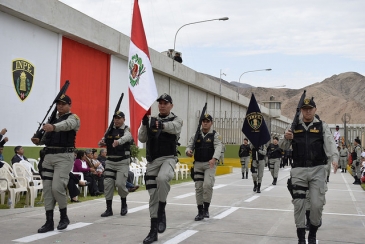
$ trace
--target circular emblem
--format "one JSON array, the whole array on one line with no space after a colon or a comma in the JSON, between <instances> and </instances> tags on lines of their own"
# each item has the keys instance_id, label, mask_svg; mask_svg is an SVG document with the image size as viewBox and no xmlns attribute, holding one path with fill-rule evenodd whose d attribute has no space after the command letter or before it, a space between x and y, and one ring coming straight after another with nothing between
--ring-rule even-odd
<instances>
[{"instance_id":1,"label":"circular emblem","mask_svg":"<svg viewBox=\"0 0 365 244\"><path fill-rule=\"evenodd\" d=\"M139 84L139 80L141 75L144 73L145 73L145 66L143 65L142 58L138 57L138 54L135 54L131 59L129 63L129 71L130 69L129 75L130 83L132 86L133 87Z\"/></svg>"}]
</instances>

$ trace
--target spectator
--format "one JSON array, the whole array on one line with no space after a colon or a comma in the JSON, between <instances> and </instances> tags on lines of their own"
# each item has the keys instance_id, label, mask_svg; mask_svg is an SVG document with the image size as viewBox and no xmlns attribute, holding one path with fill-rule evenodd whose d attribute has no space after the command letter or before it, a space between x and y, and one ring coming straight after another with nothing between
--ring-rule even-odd
<instances>
[{"instance_id":1,"label":"spectator","mask_svg":"<svg viewBox=\"0 0 365 244\"><path fill-rule=\"evenodd\" d=\"M79 180L79 178L71 172L69 174L69 181L67 187L69 191L70 199L71 197L71 202L80 202L78 199L78 194L79 196L80 192L77 186L75 185L77 184L80 186L86 186L90 184L89 182L85 181L83 181Z\"/></svg>"},{"instance_id":2,"label":"spectator","mask_svg":"<svg viewBox=\"0 0 365 244\"><path fill-rule=\"evenodd\" d=\"M132 192L136 191L139 187L139 185L134 185L133 183L134 177L134 173L131 171L128 172L128 177L126 183L126 187L128 190L128 192Z\"/></svg>"},{"instance_id":3,"label":"spectator","mask_svg":"<svg viewBox=\"0 0 365 244\"><path fill-rule=\"evenodd\" d=\"M86 181L90 183L89 188L89 192L91 196L97 196L103 194L98 191L98 189L96 183L92 175L95 170L94 168L90 168L90 167L86 161L87 159L85 152L86 151L80 150L77 153L76 159L74 163L73 172L82 172Z\"/></svg>"},{"instance_id":4,"label":"spectator","mask_svg":"<svg viewBox=\"0 0 365 244\"><path fill-rule=\"evenodd\" d=\"M2 154L3 152L3 147L0 147L0 161L4 161L4 158Z\"/></svg>"},{"instance_id":5,"label":"spectator","mask_svg":"<svg viewBox=\"0 0 365 244\"><path fill-rule=\"evenodd\" d=\"M2 148L7 141L8 141L8 137L4 137L3 139L3 137L7 131L7 129L5 128L1 130L0 133L0 147Z\"/></svg>"},{"instance_id":6,"label":"spectator","mask_svg":"<svg viewBox=\"0 0 365 244\"><path fill-rule=\"evenodd\" d=\"M181 57L179 52L176 52L174 58L174 60L180 63L184 62L183 61Z\"/></svg>"},{"instance_id":7,"label":"spectator","mask_svg":"<svg viewBox=\"0 0 365 244\"><path fill-rule=\"evenodd\" d=\"M101 150L100 148L99 156L97 158L98 161L101 162L102 165L105 170L105 163L107 159L106 157L107 155L107 149L103 148Z\"/></svg>"},{"instance_id":8,"label":"spectator","mask_svg":"<svg viewBox=\"0 0 365 244\"><path fill-rule=\"evenodd\" d=\"M22 146L17 146L14 148L14 152L15 154L11 160L12 164L20 162L21 160L25 160L28 161L28 160L24 155L24 148L23 150Z\"/></svg>"},{"instance_id":9,"label":"spectator","mask_svg":"<svg viewBox=\"0 0 365 244\"><path fill-rule=\"evenodd\" d=\"M104 191L104 178L103 171L104 173L104 168L101 163L97 158L98 158L97 151L96 149L92 149L92 162L93 164L96 168L96 173L93 175L98 187L99 192L103 193Z\"/></svg>"}]
</instances>

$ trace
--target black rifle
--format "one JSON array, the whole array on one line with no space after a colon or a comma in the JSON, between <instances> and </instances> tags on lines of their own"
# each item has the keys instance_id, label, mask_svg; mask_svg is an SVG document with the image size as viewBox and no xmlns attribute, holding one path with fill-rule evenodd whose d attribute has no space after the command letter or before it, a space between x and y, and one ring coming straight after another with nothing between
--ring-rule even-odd
<instances>
[{"instance_id":1,"label":"black rifle","mask_svg":"<svg viewBox=\"0 0 365 244\"><path fill-rule=\"evenodd\" d=\"M48 115L54 104L56 104L59 99L63 96L64 96L70 84L69 80L66 80L65 84L63 86L55 98L47 112L43 120L39 124L39 126L36 132L33 137L35 138L42 139L43 136L45 132L41 127L44 125L44 122ZM57 112L57 107L55 107L51 115L48 119L48 121L47 123L51 124L55 121Z\"/></svg>"},{"instance_id":2,"label":"black rifle","mask_svg":"<svg viewBox=\"0 0 365 244\"><path fill-rule=\"evenodd\" d=\"M124 93L122 93L120 97L114 112L112 119L108 128L105 134L104 133L104 138L106 139L108 134L109 134L113 127L114 123L113 119L116 112L119 111L120 106L124 96Z\"/></svg>"},{"instance_id":3,"label":"black rifle","mask_svg":"<svg viewBox=\"0 0 365 244\"><path fill-rule=\"evenodd\" d=\"M295 115L290 129L291 129L292 132L294 132L296 126L298 125L299 121L299 117L301 112L301 108L304 102L304 100L306 95L306 91L305 89L300 99L296 110L296 114Z\"/></svg>"},{"instance_id":4,"label":"black rifle","mask_svg":"<svg viewBox=\"0 0 365 244\"><path fill-rule=\"evenodd\" d=\"M194 137L194 141L192 146L191 151L194 152L196 142L200 133L200 130L202 122L205 117L205 115L204 117L206 111L207 105L207 103L205 103L204 108L203 106L202 112L200 116L199 123L198 121L198 126Z\"/></svg>"}]
</instances>

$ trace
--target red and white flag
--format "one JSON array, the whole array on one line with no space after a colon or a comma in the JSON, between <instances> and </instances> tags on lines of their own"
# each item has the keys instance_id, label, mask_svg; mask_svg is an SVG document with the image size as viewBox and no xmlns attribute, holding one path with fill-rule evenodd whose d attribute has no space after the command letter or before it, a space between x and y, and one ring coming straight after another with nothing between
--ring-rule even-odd
<instances>
[{"instance_id":1,"label":"red and white flag","mask_svg":"<svg viewBox=\"0 0 365 244\"><path fill-rule=\"evenodd\" d=\"M132 23L130 47L128 64L129 72L128 78L129 82L129 97L130 123L131 133L136 143L138 142L138 129L140 126L142 119L151 106L156 100L158 96L150 59L147 42L145 34L142 20L138 3L138 0L135 0L134 3Z\"/></svg>"}]
</instances>

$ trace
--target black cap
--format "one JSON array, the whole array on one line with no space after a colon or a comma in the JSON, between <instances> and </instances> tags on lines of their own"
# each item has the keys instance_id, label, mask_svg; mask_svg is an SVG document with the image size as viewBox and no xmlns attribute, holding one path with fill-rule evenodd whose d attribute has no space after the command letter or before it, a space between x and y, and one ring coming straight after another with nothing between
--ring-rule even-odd
<instances>
[{"instance_id":1,"label":"black cap","mask_svg":"<svg viewBox=\"0 0 365 244\"><path fill-rule=\"evenodd\" d=\"M279 138L277 137L273 137L273 139L279 141Z\"/></svg>"},{"instance_id":2,"label":"black cap","mask_svg":"<svg viewBox=\"0 0 365 244\"><path fill-rule=\"evenodd\" d=\"M361 145L361 140L359 138L355 138L354 141Z\"/></svg>"},{"instance_id":3,"label":"black cap","mask_svg":"<svg viewBox=\"0 0 365 244\"><path fill-rule=\"evenodd\" d=\"M125 116L123 112L119 111L117 111L113 116L114 119L116 117L121 118L125 118Z\"/></svg>"},{"instance_id":4,"label":"black cap","mask_svg":"<svg viewBox=\"0 0 365 244\"><path fill-rule=\"evenodd\" d=\"M63 102L70 105L71 103L71 98L68 96L64 94L62 95L61 96L58 100L55 101L58 102Z\"/></svg>"},{"instance_id":5,"label":"black cap","mask_svg":"<svg viewBox=\"0 0 365 244\"><path fill-rule=\"evenodd\" d=\"M316 106L316 105L313 99L306 98L305 100L304 98L303 104L301 108L308 107L315 108Z\"/></svg>"},{"instance_id":6,"label":"black cap","mask_svg":"<svg viewBox=\"0 0 365 244\"><path fill-rule=\"evenodd\" d=\"M211 115L207 114L205 114L203 120L213 121L213 119Z\"/></svg>"},{"instance_id":7,"label":"black cap","mask_svg":"<svg viewBox=\"0 0 365 244\"><path fill-rule=\"evenodd\" d=\"M159 102L161 100L165 100L163 101L170 102L172 105L173 103L171 96L165 93L161 95L156 101Z\"/></svg>"}]
</instances>

